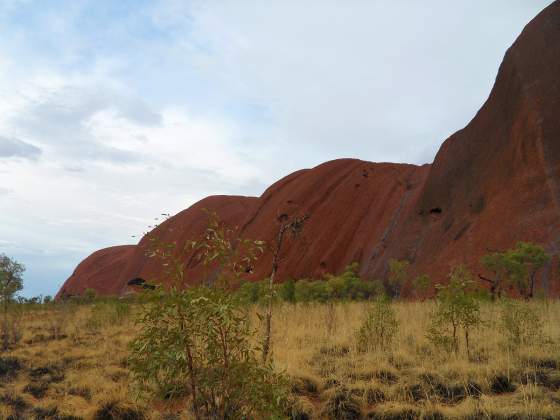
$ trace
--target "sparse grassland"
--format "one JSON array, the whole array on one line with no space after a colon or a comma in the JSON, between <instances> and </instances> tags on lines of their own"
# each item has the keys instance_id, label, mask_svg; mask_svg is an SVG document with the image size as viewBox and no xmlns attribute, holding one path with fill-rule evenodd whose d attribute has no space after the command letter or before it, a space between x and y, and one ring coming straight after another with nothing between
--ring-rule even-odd
<instances>
[{"instance_id":1,"label":"sparse grassland","mask_svg":"<svg viewBox=\"0 0 560 420\"><path fill-rule=\"evenodd\" d=\"M481 309L483 325L470 333L471 348L469 357L463 349L457 354L435 347L426 336L435 305L433 301L392 303L400 326L391 345L358 352L356 335L371 302L278 304L274 311L272 357L278 371L284 371L291 381L292 402L288 415L298 419L312 418L437 419L449 418L470 419L486 418L499 419L527 418L536 419L560 419L560 302L540 300L528 303L541 317L542 331L527 342L509 343L501 325L502 303L483 303ZM127 364L129 343L135 336L138 305L114 301L85 305L70 304L40 305L26 309L18 321L22 332L21 340L0 356L0 419L40 419L158 419L187 418L188 395L168 400L137 400ZM255 305L252 313L257 327L256 312L264 310Z\"/></svg>"}]
</instances>

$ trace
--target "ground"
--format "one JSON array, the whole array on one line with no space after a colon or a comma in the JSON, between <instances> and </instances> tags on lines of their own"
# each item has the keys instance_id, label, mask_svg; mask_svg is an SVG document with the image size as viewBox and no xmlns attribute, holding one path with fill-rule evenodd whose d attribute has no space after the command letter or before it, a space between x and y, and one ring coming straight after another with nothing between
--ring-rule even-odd
<instances>
[{"instance_id":1,"label":"ground","mask_svg":"<svg viewBox=\"0 0 560 420\"><path fill-rule=\"evenodd\" d=\"M483 326L471 334L472 348L469 355L462 349L458 355L438 350L425 337L435 302L401 302L393 304L399 321L398 334L389 349L364 352L357 351L355 336L370 303L299 304L279 304L274 310L273 360L277 371L284 371L290 379L293 404L291 411L292 418L376 418L381 419L448 418L473 419L560 418L560 302L539 300L529 304L543 319L543 335L527 345L507 346L499 324L501 304L488 302L482 305ZM22 311L13 325L17 343L0 356L0 418L26 419L127 418L169 419L190 418L185 412L186 400L152 401L136 398L131 376L127 368L128 344L136 335L139 304L113 303L42 305ZM253 315L260 308L252 307ZM111 417L110 412L121 414Z\"/></svg>"}]
</instances>

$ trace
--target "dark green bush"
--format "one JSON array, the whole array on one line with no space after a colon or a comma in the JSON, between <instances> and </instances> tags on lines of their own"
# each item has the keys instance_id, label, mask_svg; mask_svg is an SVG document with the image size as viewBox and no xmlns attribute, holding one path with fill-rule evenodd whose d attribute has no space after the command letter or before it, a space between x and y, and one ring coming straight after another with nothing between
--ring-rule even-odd
<instances>
[{"instance_id":1,"label":"dark green bush","mask_svg":"<svg viewBox=\"0 0 560 420\"><path fill-rule=\"evenodd\" d=\"M380 282L362 280L357 273L359 266L355 263L348 265L340 275L328 275L323 279L316 280L302 279L295 281L291 279L275 286L276 290L274 296L281 301L292 303L299 302L315 302L368 300L383 294L383 287ZM242 283L237 292L242 301L248 303L255 303L264 302L267 295L268 279L262 281Z\"/></svg>"},{"instance_id":2,"label":"dark green bush","mask_svg":"<svg viewBox=\"0 0 560 420\"><path fill-rule=\"evenodd\" d=\"M291 279L290 279L280 284L279 289L279 295L282 300L289 303L295 303L296 301L296 293L295 295L296 289L295 282Z\"/></svg>"},{"instance_id":3,"label":"dark green bush","mask_svg":"<svg viewBox=\"0 0 560 420\"><path fill-rule=\"evenodd\" d=\"M383 294L383 287L380 282L372 280L362 280L358 275L358 265L354 263L347 266L339 276L328 275L322 280L301 279L297 281L289 280L274 286L275 290L274 298L289 303L302 302L315 302L348 301L367 300ZM237 290L236 294L244 303L260 303L266 300L268 288L268 279L258 281L244 281Z\"/></svg>"},{"instance_id":4,"label":"dark green bush","mask_svg":"<svg viewBox=\"0 0 560 420\"><path fill-rule=\"evenodd\" d=\"M262 364L257 359L257 349L251 344L254 333L249 324L247 308L241 304L240 299L224 290L201 287L182 290L172 289L168 291L159 290L154 293L152 304L147 307L139 320L141 332L131 345L130 368L142 390L162 396L162 392L169 393L172 386L178 391L188 389L193 399L193 412L212 418L261 418L265 414L281 413L287 385L281 375L275 373L270 364Z\"/></svg>"},{"instance_id":5,"label":"dark green bush","mask_svg":"<svg viewBox=\"0 0 560 420\"><path fill-rule=\"evenodd\" d=\"M257 303L262 302L265 297L266 293L266 282L264 281L256 282L248 281L242 283L237 292L237 294L242 301L246 303Z\"/></svg>"}]
</instances>

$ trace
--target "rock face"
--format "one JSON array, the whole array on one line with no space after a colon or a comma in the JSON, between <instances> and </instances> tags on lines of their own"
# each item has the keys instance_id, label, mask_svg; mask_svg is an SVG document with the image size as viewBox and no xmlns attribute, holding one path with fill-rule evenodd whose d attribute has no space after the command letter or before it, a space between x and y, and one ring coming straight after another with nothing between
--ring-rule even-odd
<instances>
[{"instance_id":1,"label":"rock face","mask_svg":"<svg viewBox=\"0 0 560 420\"><path fill-rule=\"evenodd\" d=\"M95 252L89 256L78 265L73 273L66 281L55 297L58 298L81 295L86 289L90 288L96 290L99 295L116 295L120 294L123 285L119 283L121 273L136 249L135 245L125 245L106 248Z\"/></svg>"},{"instance_id":2,"label":"rock face","mask_svg":"<svg viewBox=\"0 0 560 420\"><path fill-rule=\"evenodd\" d=\"M298 171L275 183L259 198L218 196L206 198L160 225L152 234L164 241L182 244L188 239L199 239L206 222L205 208L216 210L227 224L238 226L242 237L265 240L272 245L278 228L277 219L282 214L308 214L309 218L300 237L283 247L278 279L316 277L328 272L337 273L353 261L360 262L360 274L365 278L384 277L390 258L408 259L411 263L411 277L425 273L441 283L453 265L465 263L478 273L484 272L477 261L490 250L506 249L519 240L533 241L544 245L550 253L558 253L560 244L560 1L555 1L530 23L506 54L489 98L471 122L444 142L432 165L419 166L402 164L376 163L347 159L331 161L312 169ZM145 237L136 247L117 247L99 251L82 262L61 290L77 293L91 286L103 294L122 294L128 291L127 282L134 278L156 278L161 271L155 261L145 257L147 242ZM558 270L551 263L542 271L541 284L551 293L559 292ZM258 263L251 277L261 279L270 273L272 255L269 249ZM196 282L201 278L202 269L191 260L185 272L189 281Z\"/></svg>"},{"instance_id":3,"label":"rock face","mask_svg":"<svg viewBox=\"0 0 560 420\"><path fill-rule=\"evenodd\" d=\"M273 245L278 229L277 219L279 215L310 215L297 241L288 239L283 249L278 273L279 279L294 278L316 278L326 273L339 273L348 263L360 262L361 274L367 277L377 274L378 268L374 263L387 259L384 250L395 237L395 231L414 210L414 206L418 199L430 167L401 164L375 163L349 159L328 162L310 170L300 171L287 177L270 187L261 197L257 206L244 225L241 233L245 237L263 239ZM268 252L258 263L255 272L257 279L270 275L272 254Z\"/></svg>"},{"instance_id":4,"label":"rock face","mask_svg":"<svg viewBox=\"0 0 560 420\"><path fill-rule=\"evenodd\" d=\"M152 247L151 237L165 243L176 243L176 249L183 249L186 241L201 238L208 221L206 210L214 211L219 214L221 220L230 227L240 226L248 214L252 212L258 200L253 197L231 196L211 196L202 200L185 210L172 217L157 227L142 239L136 247L121 272L117 283L121 286L120 294L125 294L133 290L126 285L131 279L140 278L149 281L158 280L161 276L162 271L161 260L145 257ZM193 266L192 262L187 264L186 277L190 282L197 282L203 274L203 268L199 265ZM183 260L189 263L191 255L187 254Z\"/></svg>"},{"instance_id":5,"label":"rock face","mask_svg":"<svg viewBox=\"0 0 560 420\"><path fill-rule=\"evenodd\" d=\"M457 263L463 260L475 267L480 256L487 250L504 249L519 240L530 240L545 245L549 251L557 253L560 237L560 24L560 2L556 1L548 7L528 25L506 54L489 98L469 125L446 140L437 154L418 204L418 209L424 219L429 218L430 209L439 208L443 211L421 237L422 247L418 247L418 270L428 271L432 260L436 265ZM552 274L548 266L543 275L544 286L552 287Z\"/></svg>"}]
</instances>

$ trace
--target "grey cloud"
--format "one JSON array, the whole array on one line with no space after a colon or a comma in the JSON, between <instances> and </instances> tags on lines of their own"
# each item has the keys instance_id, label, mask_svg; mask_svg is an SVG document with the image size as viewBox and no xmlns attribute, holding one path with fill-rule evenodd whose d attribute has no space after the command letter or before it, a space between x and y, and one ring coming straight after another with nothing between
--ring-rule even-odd
<instances>
[{"instance_id":1,"label":"grey cloud","mask_svg":"<svg viewBox=\"0 0 560 420\"><path fill-rule=\"evenodd\" d=\"M63 170L70 173L81 173L85 172L85 169L83 167L71 165L67 165L62 167Z\"/></svg>"},{"instance_id":2,"label":"grey cloud","mask_svg":"<svg viewBox=\"0 0 560 420\"><path fill-rule=\"evenodd\" d=\"M147 126L160 125L162 116L143 101L110 88L103 86L86 87L82 86L68 86L50 93L28 104L12 122L14 126L32 138L39 139L42 143L47 144L55 149L58 155L65 155L73 159L131 163L140 160L140 154L118 149L100 144L91 133L88 125L89 119L99 112L110 109L115 110L120 117L141 125Z\"/></svg>"},{"instance_id":3,"label":"grey cloud","mask_svg":"<svg viewBox=\"0 0 560 420\"><path fill-rule=\"evenodd\" d=\"M189 29L184 39L191 39L190 49L204 58L204 73L239 102L244 99L270 108L274 122L291 144L305 145L310 154L323 160L341 156L353 156L371 160L391 160L421 163L432 161L436 149L448 135L464 126L474 115L488 95L504 52L529 20L551 0L515 1L510 0L454 2L435 0L427 2L403 1L354 2L352 8L335 1L262 3L247 1L206 2L188 10L184 26ZM424 151L426 144L433 153L430 157Z\"/></svg>"},{"instance_id":4,"label":"grey cloud","mask_svg":"<svg viewBox=\"0 0 560 420\"><path fill-rule=\"evenodd\" d=\"M80 149L80 156L86 160L103 161L128 164L138 162L142 160L142 155L138 153L133 152L112 147L108 147L97 143L84 144Z\"/></svg>"},{"instance_id":5,"label":"grey cloud","mask_svg":"<svg viewBox=\"0 0 560 420\"><path fill-rule=\"evenodd\" d=\"M140 99L129 96L101 85L92 87L74 86L68 86L52 92L29 104L22 114L16 121L35 134L44 133L57 137L61 140L65 139L64 133L69 128L73 130L83 129L83 123L96 113L104 110L114 108L122 118L144 125L158 125L161 121L161 115L150 108L150 106Z\"/></svg>"},{"instance_id":6,"label":"grey cloud","mask_svg":"<svg viewBox=\"0 0 560 420\"><path fill-rule=\"evenodd\" d=\"M21 158L33 160L37 159L41 155L42 151L39 147L35 146L34 145L13 137L8 137L0 136L0 158Z\"/></svg>"},{"instance_id":7,"label":"grey cloud","mask_svg":"<svg viewBox=\"0 0 560 420\"><path fill-rule=\"evenodd\" d=\"M148 126L159 125L162 121L161 115L153 110L150 106L143 101L138 99L122 98L118 103L119 107L119 114L124 118L142 125Z\"/></svg>"}]
</instances>

